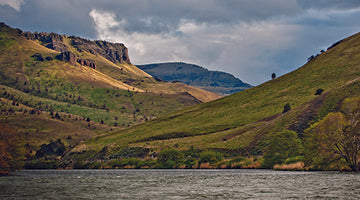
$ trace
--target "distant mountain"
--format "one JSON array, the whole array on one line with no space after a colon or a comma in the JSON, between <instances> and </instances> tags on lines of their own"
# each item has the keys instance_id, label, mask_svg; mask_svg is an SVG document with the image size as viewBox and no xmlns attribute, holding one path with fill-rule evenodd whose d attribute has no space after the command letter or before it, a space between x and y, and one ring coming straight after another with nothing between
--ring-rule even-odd
<instances>
[{"instance_id":1,"label":"distant mountain","mask_svg":"<svg viewBox=\"0 0 360 200\"><path fill-rule=\"evenodd\" d=\"M162 63L142 65L138 65L136 66L151 75L157 78L167 81L172 82L176 82L176 81L200 88L223 95L227 95L247 89L252 87L251 85L243 82L237 78L232 75L228 73L217 71L211 71L203 67L197 65L184 63L180 62L172 62L168 63Z\"/></svg>"}]
</instances>

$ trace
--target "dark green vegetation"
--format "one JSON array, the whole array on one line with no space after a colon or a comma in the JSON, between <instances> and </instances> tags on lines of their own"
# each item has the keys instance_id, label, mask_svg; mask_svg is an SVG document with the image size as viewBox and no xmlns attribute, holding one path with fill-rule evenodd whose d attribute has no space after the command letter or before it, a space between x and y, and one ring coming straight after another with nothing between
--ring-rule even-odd
<instances>
[{"instance_id":1,"label":"dark green vegetation","mask_svg":"<svg viewBox=\"0 0 360 200\"><path fill-rule=\"evenodd\" d=\"M2 157L15 162L8 165L12 168L20 167L24 160L21 155L27 159L26 168L224 168L260 168L326 170L346 170L359 171L359 155L360 143L359 139L360 97L360 34L344 39L335 46L311 59L306 65L286 75L276 78L261 85L220 99L198 105L200 98L211 95L178 83L161 82L149 76L129 63L111 62L102 56L101 52L93 54L84 45L80 48L69 44L80 44L71 41L77 37L64 37L63 42L69 50L79 58L96 62L96 70L90 67L70 64L71 54L63 54L60 58L70 57L66 62L59 60L59 52L46 48L38 41L28 40L17 30L1 28L1 106L2 110L1 121L7 131L3 131L0 142L8 144L0 151ZM55 145L63 151L44 151ZM7 138L18 143L5 142ZM90 46L97 44L88 41ZM10 151L14 146L17 151Z\"/></svg>"},{"instance_id":2,"label":"dark green vegetation","mask_svg":"<svg viewBox=\"0 0 360 200\"><path fill-rule=\"evenodd\" d=\"M223 95L227 95L247 89L252 87L252 86L243 82L237 78L230 74L224 72L216 71L210 71L202 67L195 65L178 62L173 63L165 63L142 65L136 65L141 69L153 76L160 79L171 82L180 82L197 87L210 91Z\"/></svg>"}]
</instances>

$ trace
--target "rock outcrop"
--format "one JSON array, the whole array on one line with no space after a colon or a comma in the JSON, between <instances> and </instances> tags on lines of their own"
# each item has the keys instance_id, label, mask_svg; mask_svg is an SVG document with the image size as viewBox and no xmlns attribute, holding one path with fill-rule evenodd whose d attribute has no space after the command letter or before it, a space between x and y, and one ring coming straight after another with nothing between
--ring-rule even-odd
<instances>
[{"instance_id":1,"label":"rock outcrop","mask_svg":"<svg viewBox=\"0 0 360 200\"><path fill-rule=\"evenodd\" d=\"M121 43L114 43L103 41L98 40L94 41L73 36L66 36L54 33L38 33L24 32L23 34L27 39L34 40L39 40L45 47L61 52L67 52L69 51L68 47L64 43L64 38L70 39L70 45L77 49L78 51L83 52L88 52L95 55L100 55L104 57L114 63L131 63L128 53L128 49ZM73 59L67 60L72 63Z\"/></svg>"},{"instance_id":2,"label":"rock outcrop","mask_svg":"<svg viewBox=\"0 0 360 200\"><path fill-rule=\"evenodd\" d=\"M65 51L67 52L63 52L57 56L57 59L66 62L68 62L73 65L77 65L75 64L78 63L81 65L90 67L94 69L96 69L96 64L94 60L88 59L78 58L77 55L69 51Z\"/></svg>"},{"instance_id":3,"label":"rock outcrop","mask_svg":"<svg viewBox=\"0 0 360 200\"><path fill-rule=\"evenodd\" d=\"M78 58L77 61L80 65L87 66L91 68L96 69L96 65L94 60L88 59L86 59Z\"/></svg>"},{"instance_id":4,"label":"rock outcrop","mask_svg":"<svg viewBox=\"0 0 360 200\"><path fill-rule=\"evenodd\" d=\"M62 52L59 56L58 54L57 59L61 60L62 61L72 63L70 64L75 65L77 61L77 56L73 53L69 51L64 51L66 52Z\"/></svg>"},{"instance_id":5,"label":"rock outcrop","mask_svg":"<svg viewBox=\"0 0 360 200\"><path fill-rule=\"evenodd\" d=\"M35 32L35 33L28 32L24 32L23 35L28 39L33 40L37 40L41 41L44 46L51 49L62 52L68 51L68 49L64 43L64 37L65 36L54 33L39 33Z\"/></svg>"},{"instance_id":6,"label":"rock outcrop","mask_svg":"<svg viewBox=\"0 0 360 200\"><path fill-rule=\"evenodd\" d=\"M117 43L112 43L104 41L94 41L85 39L78 37L72 36L68 38L72 39L71 40L71 45L81 52L85 51L95 55L97 54L102 56L114 63L131 63L128 53L128 49L123 45L125 44Z\"/></svg>"},{"instance_id":7,"label":"rock outcrop","mask_svg":"<svg viewBox=\"0 0 360 200\"><path fill-rule=\"evenodd\" d=\"M41 145L41 147L36 153L36 157L39 158L49 155L61 156L65 151L66 149L64 144L59 138L58 140L49 144L45 144Z\"/></svg>"},{"instance_id":8,"label":"rock outcrop","mask_svg":"<svg viewBox=\"0 0 360 200\"><path fill-rule=\"evenodd\" d=\"M37 61L41 61L41 62L45 61L45 60L41 54L39 53L37 53L35 54L31 57L36 58Z\"/></svg>"}]
</instances>

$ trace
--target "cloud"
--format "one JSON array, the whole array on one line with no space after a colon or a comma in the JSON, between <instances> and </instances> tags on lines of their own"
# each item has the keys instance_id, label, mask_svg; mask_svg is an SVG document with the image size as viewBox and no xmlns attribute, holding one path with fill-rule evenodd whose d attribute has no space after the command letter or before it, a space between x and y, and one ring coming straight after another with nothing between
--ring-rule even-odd
<instances>
[{"instance_id":1,"label":"cloud","mask_svg":"<svg viewBox=\"0 0 360 200\"><path fill-rule=\"evenodd\" d=\"M123 43L129 48L130 58L134 64L144 64L157 62L180 61L197 64L213 70L219 70L231 73L243 80L255 85L270 79L271 73L275 72L278 76L291 71L305 63L307 58L337 41L360 31L360 0L249 0L183 0L179 1L145 0L130 1L126 0L43 0L17 1L11 2L20 2L19 12L14 12L4 0L0 0L0 11L0 18L10 25L26 30L35 31L56 32L62 34L75 35L92 39L100 39Z\"/></svg>"},{"instance_id":2,"label":"cloud","mask_svg":"<svg viewBox=\"0 0 360 200\"><path fill-rule=\"evenodd\" d=\"M0 0L0 5L5 6L9 6L19 12L20 10L21 5L22 5L26 2L23 0Z\"/></svg>"},{"instance_id":3,"label":"cloud","mask_svg":"<svg viewBox=\"0 0 360 200\"><path fill-rule=\"evenodd\" d=\"M199 64L215 70L227 71L242 77L250 76L260 80L262 79L257 73L266 73L266 68L272 67L277 63L271 63L270 58L278 52L283 51L294 45L295 40L294 35L298 30L298 26L283 24L274 20L247 23L241 21L235 24L229 24L198 22L194 20L181 19L177 27L162 33L129 32L124 29L129 22L124 19L119 20L113 12L101 11L94 9L89 14L94 21L97 35L100 39L126 43L133 63L138 64L171 61L181 61ZM148 19L146 23L151 24L151 19ZM247 79L254 83L258 83L253 80Z\"/></svg>"}]
</instances>

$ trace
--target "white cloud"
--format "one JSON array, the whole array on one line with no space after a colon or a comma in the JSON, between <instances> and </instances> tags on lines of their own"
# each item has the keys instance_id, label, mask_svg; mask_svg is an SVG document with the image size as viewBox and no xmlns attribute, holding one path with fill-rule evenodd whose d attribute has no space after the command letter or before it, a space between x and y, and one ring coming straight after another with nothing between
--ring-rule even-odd
<instances>
[{"instance_id":1,"label":"white cloud","mask_svg":"<svg viewBox=\"0 0 360 200\"><path fill-rule=\"evenodd\" d=\"M21 7L21 5L22 5L26 2L23 0L0 0L0 5L5 6L9 6L19 12Z\"/></svg>"}]
</instances>

